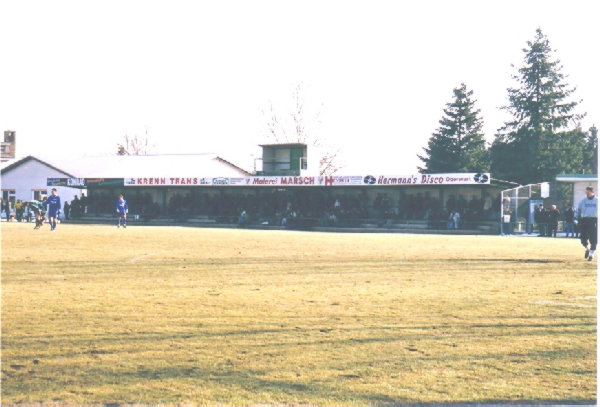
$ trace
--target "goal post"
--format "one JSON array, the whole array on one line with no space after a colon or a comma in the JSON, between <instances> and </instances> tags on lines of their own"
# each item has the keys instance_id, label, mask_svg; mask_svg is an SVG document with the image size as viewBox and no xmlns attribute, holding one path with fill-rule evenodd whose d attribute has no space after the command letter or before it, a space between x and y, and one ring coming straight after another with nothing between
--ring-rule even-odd
<instances>
[{"instance_id":1,"label":"goal post","mask_svg":"<svg viewBox=\"0 0 600 407\"><path fill-rule=\"evenodd\" d=\"M539 204L543 203L543 199L549 196L549 183L537 183L517 187L501 191L501 210L500 212L501 234L518 234L533 233L535 221L534 217L535 209Z\"/></svg>"}]
</instances>

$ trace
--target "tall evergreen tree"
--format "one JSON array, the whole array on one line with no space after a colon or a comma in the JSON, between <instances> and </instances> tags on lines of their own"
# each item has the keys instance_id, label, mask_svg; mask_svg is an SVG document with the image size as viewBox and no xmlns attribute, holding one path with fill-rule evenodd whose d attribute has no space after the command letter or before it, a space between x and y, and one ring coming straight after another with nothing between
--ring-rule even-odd
<instances>
[{"instance_id":1,"label":"tall evergreen tree","mask_svg":"<svg viewBox=\"0 0 600 407\"><path fill-rule=\"evenodd\" d=\"M523 49L525 56L523 65L513 77L518 83L518 87L508 89L508 105L502 108L511 114L512 118L499 130L491 149L492 172L497 177L525 184L553 180L558 173L577 172L581 170L585 145L585 134L578 126L583 115L575 113L579 101L569 100L575 90L566 83L559 60L555 60L547 37L542 33L541 29L537 29L535 39L527 42L527 47Z\"/></svg>"},{"instance_id":2,"label":"tall evergreen tree","mask_svg":"<svg viewBox=\"0 0 600 407\"><path fill-rule=\"evenodd\" d=\"M598 129L594 124L588 131L586 139L586 147L584 155L585 162L584 169L586 173L598 174Z\"/></svg>"},{"instance_id":3,"label":"tall evergreen tree","mask_svg":"<svg viewBox=\"0 0 600 407\"><path fill-rule=\"evenodd\" d=\"M473 91L468 89L464 83L453 90L454 100L446 105L443 118L439 121L440 126L430 138L423 156L418 156L424 163L424 167L419 167L419 171L423 173L460 172L481 172L489 170L489 164L486 159L486 148L484 136L482 132L483 121L480 116L480 110L475 107L476 100L472 98Z\"/></svg>"}]
</instances>

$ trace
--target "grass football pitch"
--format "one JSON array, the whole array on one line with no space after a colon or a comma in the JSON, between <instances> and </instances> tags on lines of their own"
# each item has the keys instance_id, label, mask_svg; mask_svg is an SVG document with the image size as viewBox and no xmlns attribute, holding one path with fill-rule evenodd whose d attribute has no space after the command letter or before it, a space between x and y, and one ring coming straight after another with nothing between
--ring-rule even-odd
<instances>
[{"instance_id":1,"label":"grass football pitch","mask_svg":"<svg viewBox=\"0 0 600 407\"><path fill-rule=\"evenodd\" d=\"M2 253L2 405L251 404L362 404L519 402L524 403L596 403L596 262L584 261L582 248L576 239L384 234L342 234L163 227L130 227L125 230L111 226L59 225L57 231L32 230L33 224L1 224Z\"/></svg>"}]
</instances>

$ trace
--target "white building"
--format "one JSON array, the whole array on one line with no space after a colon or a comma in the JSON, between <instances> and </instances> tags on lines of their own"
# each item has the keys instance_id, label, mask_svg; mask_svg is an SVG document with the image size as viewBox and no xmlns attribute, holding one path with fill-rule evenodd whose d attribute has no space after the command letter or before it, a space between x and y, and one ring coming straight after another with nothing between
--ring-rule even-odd
<instances>
[{"instance_id":1,"label":"white building","mask_svg":"<svg viewBox=\"0 0 600 407\"><path fill-rule=\"evenodd\" d=\"M556 178L556 182L561 182L570 183L572 186L572 199L571 203L575 206L585 197L586 189L589 186L593 187L597 195L598 193L598 183L597 174L559 174Z\"/></svg>"},{"instance_id":2,"label":"white building","mask_svg":"<svg viewBox=\"0 0 600 407\"><path fill-rule=\"evenodd\" d=\"M49 193L50 189L47 185L47 178L71 178L76 177L73 173L55 166L47 162L33 156L28 156L23 158L3 163L0 172L0 185L2 192L2 199L10 201L13 205L18 200L24 201L41 200L45 198ZM70 200L81 193L80 189L65 187L57 187L57 191L63 201Z\"/></svg>"},{"instance_id":3,"label":"white building","mask_svg":"<svg viewBox=\"0 0 600 407\"><path fill-rule=\"evenodd\" d=\"M41 200L49 194L52 187L48 187L48 179L95 178L162 177L239 177L248 176L249 172L214 154L169 154L171 155L113 156L80 157L73 159L64 160L59 163L49 162L33 156L29 156L3 163L0 170L0 185L2 192L2 199L10 201L13 205L18 200L24 201ZM72 201L75 196L80 196L86 189L74 188L60 185L55 186L63 202Z\"/></svg>"}]
</instances>

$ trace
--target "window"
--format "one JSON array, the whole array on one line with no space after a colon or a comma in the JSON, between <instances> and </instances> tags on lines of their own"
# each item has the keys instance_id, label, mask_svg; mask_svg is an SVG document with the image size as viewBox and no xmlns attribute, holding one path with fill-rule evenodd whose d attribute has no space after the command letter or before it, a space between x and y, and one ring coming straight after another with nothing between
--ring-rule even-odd
<instances>
[{"instance_id":1,"label":"window","mask_svg":"<svg viewBox=\"0 0 600 407\"><path fill-rule=\"evenodd\" d=\"M307 158L305 157L301 157L300 160L300 169L303 170L307 170L308 165Z\"/></svg>"},{"instance_id":2,"label":"window","mask_svg":"<svg viewBox=\"0 0 600 407\"><path fill-rule=\"evenodd\" d=\"M16 201L15 196L15 190L13 189L3 189L2 192L2 199L5 201L9 201L14 205Z\"/></svg>"},{"instance_id":3,"label":"window","mask_svg":"<svg viewBox=\"0 0 600 407\"><path fill-rule=\"evenodd\" d=\"M45 189L34 189L33 191L32 189L33 195L33 200L37 200L40 201L44 200L47 196L47 190Z\"/></svg>"}]
</instances>

